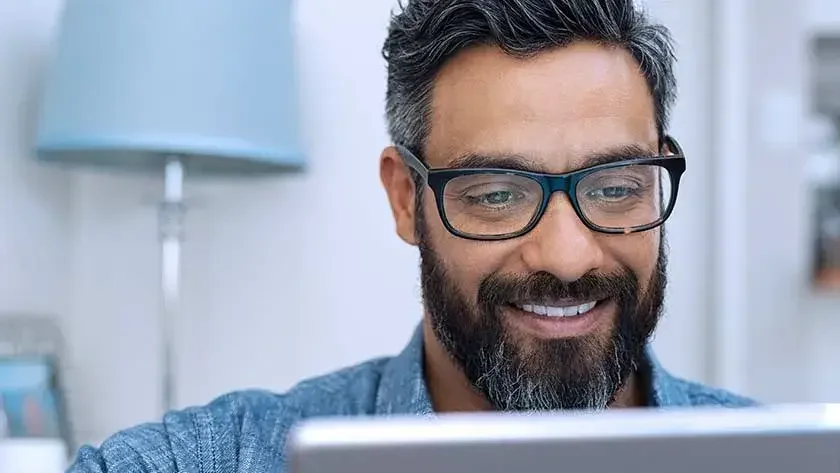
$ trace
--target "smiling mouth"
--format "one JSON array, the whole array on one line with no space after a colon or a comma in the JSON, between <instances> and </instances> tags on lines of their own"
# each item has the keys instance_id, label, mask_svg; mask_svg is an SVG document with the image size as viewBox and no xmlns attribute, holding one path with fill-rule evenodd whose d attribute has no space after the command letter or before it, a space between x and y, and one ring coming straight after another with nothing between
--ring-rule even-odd
<instances>
[{"instance_id":1,"label":"smiling mouth","mask_svg":"<svg viewBox=\"0 0 840 473\"><path fill-rule=\"evenodd\" d=\"M547 317L548 318L572 318L582 316L594 309L599 302L597 301L587 301L589 302L545 305L546 304L521 303L511 304L516 308L531 315Z\"/></svg>"},{"instance_id":2,"label":"smiling mouth","mask_svg":"<svg viewBox=\"0 0 840 473\"><path fill-rule=\"evenodd\" d=\"M600 326L612 319L610 307L614 307L610 299L584 300L576 300L568 299L552 301L527 301L511 303L506 306L510 309L510 322L521 329L540 338L573 338L596 330Z\"/></svg>"}]
</instances>

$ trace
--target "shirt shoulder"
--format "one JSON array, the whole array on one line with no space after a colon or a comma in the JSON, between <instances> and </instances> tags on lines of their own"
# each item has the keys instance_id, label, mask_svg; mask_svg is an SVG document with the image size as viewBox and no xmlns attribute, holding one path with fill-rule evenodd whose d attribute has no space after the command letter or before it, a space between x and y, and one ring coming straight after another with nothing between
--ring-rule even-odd
<instances>
[{"instance_id":1,"label":"shirt shoulder","mask_svg":"<svg viewBox=\"0 0 840 473\"><path fill-rule=\"evenodd\" d=\"M231 393L218 398L207 405L168 413L161 422L141 425L118 433L108 439L98 448L88 446L81 449L68 473L225 473L233 471L270 471L280 473L284 471L286 438L295 422L309 417L366 415L373 414L382 371L387 359L371 361L299 383L286 393L280 394L254 390Z\"/></svg>"},{"instance_id":2,"label":"shirt shoulder","mask_svg":"<svg viewBox=\"0 0 840 473\"><path fill-rule=\"evenodd\" d=\"M672 376L669 376L667 386L658 393L663 405L690 406L713 406L735 408L758 406L758 402L747 397L736 394L726 390Z\"/></svg>"},{"instance_id":3,"label":"shirt shoulder","mask_svg":"<svg viewBox=\"0 0 840 473\"><path fill-rule=\"evenodd\" d=\"M675 407L709 406L728 407L732 408L756 406L758 402L743 396L721 389L685 379L674 375L664 368L649 346L645 353L644 373L648 376L649 391L653 405L666 408Z\"/></svg>"}]
</instances>

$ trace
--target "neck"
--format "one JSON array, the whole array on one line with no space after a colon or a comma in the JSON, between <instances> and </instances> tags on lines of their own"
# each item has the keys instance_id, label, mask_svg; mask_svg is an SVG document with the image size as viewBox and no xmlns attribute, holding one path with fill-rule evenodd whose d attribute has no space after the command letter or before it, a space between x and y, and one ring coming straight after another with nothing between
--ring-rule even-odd
<instances>
[{"instance_id":1,"label":"neck","mask_svg":"<svg viewBox=\"0 0 840 473\"><path fill-rule=\"evenodd\" d=\"M434 410L439 413L489 411L494 410L491 405L472 385L456 362L447 352L434 335L427 317L423 324L424 354L424 374ZM633 373L619 391L610 407L615 408L641 407L647 405L647 401L644 388L644 381L638 373Z\"/></svg>"}]
</instances>

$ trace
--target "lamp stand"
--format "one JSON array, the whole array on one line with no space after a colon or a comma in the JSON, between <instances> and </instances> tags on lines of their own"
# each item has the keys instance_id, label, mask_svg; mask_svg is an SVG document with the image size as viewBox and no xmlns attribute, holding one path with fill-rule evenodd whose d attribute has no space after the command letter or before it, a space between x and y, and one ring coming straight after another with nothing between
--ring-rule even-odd
<instances>
[{"instance_id":1,"label":"lamp stand","mask_svg":"<svg viewBox=\"0 0 840 473\"><path fill-rule=\"evenodd\" d=\"M183 234L183 224L186 208L184 204L183 194L184 172L181 156L169 156L166 161L164 172L164 198L158 207L159 227L159 234L161 245L161 280L162 310L160 323L161 337L162 406L164 414L175 407L176 398L175 377L176 358L175 353L175 334L180 304L180 284L181 246Z\"/></svg>"}]
</instances>

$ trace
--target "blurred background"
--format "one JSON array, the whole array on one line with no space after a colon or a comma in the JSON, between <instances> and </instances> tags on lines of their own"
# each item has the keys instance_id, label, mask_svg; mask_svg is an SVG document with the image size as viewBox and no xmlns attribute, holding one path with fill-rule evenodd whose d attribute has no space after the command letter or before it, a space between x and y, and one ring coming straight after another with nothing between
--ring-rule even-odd
<instances>
[{"instance_id":1,"label":"blurred background","mask_svg":"<svg viewBox=\"0 0 840 473\"><path fill-rule=\"evenodd\" d=\"M840 285L836 284L838 234L835 173L840 154L836 116L840 118L840 2L831 0L647 0L648 9L671 29L678 45L679 100L671 129L689 158L678 207L669 223L670 277L666 316L654 341L660 358L677 375L726 387L767 402L840 401ZM195 201L186 220L181 311L175 325L177 406L200 404L230 390L257 387L283 391L302 378L402 349L421 316L416 250L399 242L378 176L378 154L388 142L384 122L385 67L380 51L394 0L308 0L298 2L293 18L297 47L305 173L251 181L187 181L185 193ZM60 168L32 159L36 117L47 63L64 2L60 0L3 0L0 4L0 314L53 320L63 336L61 375L74 436L80 442L97 442L119 429L158 418L161 399L159 248L155 199L162 194L162 178Z\"/></svg>"}]
</instances>

